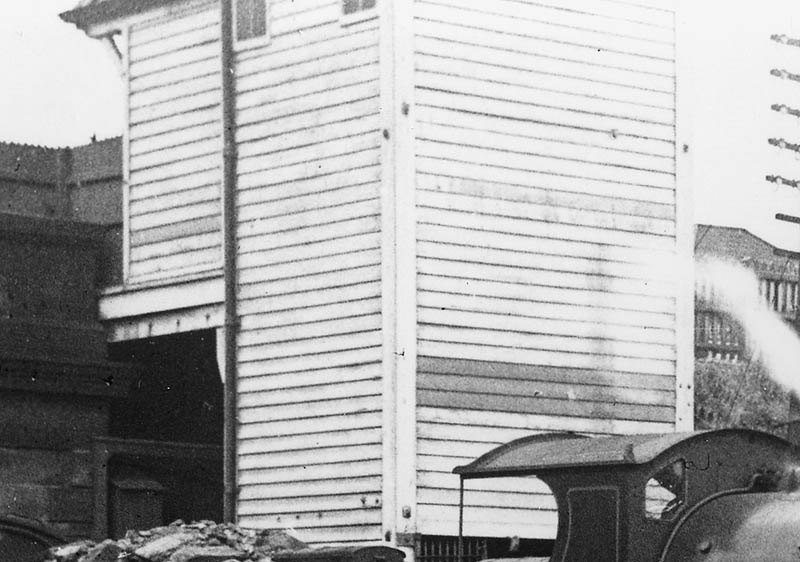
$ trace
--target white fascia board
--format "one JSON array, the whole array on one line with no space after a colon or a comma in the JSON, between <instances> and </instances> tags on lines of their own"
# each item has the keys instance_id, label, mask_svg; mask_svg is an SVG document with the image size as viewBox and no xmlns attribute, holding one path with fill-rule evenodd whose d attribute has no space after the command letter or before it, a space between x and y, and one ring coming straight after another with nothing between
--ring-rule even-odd
<instances>
[{"instance_id":1,"label":"white fascia board","mask_svg":"<svg viewBox=\"0 0 800 562\"><path fill-rule=\"evenodd\" d=\"M104 322L218 304L224 301L224 290L223 277L218 275L213 277L193 278L164 284L135 287L112 288L104 291L99 298L99 319Z\"/></svg>"}]
</instances>

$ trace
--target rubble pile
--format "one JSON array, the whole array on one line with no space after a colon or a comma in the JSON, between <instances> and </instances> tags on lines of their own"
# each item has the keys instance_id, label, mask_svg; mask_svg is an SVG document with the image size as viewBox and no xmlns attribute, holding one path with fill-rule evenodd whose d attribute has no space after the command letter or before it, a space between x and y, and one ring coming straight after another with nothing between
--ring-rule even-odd
<instances>
[{"instance_id":1,"label":"rubble pile","mask_svg":"<svg viewBox=\"0 0 800 562\"><path fill-rule=\"evenodd\" d=\"M218 524L208 521L187 524L179 520L169 525L142 531L128 531L123 539L115 540L108 539L102 542L82 541L51 548L43 560L50 562L233 562L253 561L264 562L271 560L272 553L283 551L304 549L308 546L281 530L246 530L231 524Z\"/></svg>"}]
</instances>

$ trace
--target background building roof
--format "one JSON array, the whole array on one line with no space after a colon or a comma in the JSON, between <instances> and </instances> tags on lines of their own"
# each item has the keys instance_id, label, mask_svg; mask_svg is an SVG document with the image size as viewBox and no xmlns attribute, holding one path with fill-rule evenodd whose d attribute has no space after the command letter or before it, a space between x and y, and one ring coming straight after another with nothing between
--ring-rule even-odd
<instances>
[{"instance_id":1,"label":"background building roof","mask_svg":"<svg viewBox=\"0 0 800 562\"><path fill-rule=\"evenodd\" d=\"M22 183L45 184L89 182L118 177L122 175L122 148L120 136L72 148L55 148L23 144L0 142L0 179L14 180Z\"/></svg>"},{"instance_id":2,"label":"background building roof","mask_svg":"<svg viewBox=\"0 0 800 562\"><path fill-rule=\"evenodd\" d=\"M783 276L787 278L797 278L799 264L798 260L774 255L775 246L742 228L719 226L702 224L696 226L695 245L695 256L699 258L706 257L726 258L747 265L763 276L774 275Z\"/></svg>"}]
</instances>

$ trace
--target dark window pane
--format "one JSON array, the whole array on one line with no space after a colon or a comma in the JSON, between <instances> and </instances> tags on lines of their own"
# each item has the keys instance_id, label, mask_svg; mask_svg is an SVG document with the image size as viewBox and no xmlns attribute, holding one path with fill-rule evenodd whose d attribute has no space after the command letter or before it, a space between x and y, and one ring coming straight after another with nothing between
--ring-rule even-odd
<instances>
[{"instance_id":1,"label":"dark window pane","mask_svg":"<svg viewBox=\"0 0 800 562\"><path fill-rule=\"evenodd\" d=\"M376 5L376 0L363 0L362 5L362 9L365 10L374 8Z\"/></svg>"},{"instance_id":2,"label":"dark window pane","mask_svg":"<svg viewBox=\"0 0 800 562\"><path fill-rule=\"evenodd\" d=\"M260 37L266 35L266 0L254 0L254 8L251 23L251 27L252 37Z\"/></svg>"},{"instance_id":3,"label":"dark window pane","mask_svg":"<svg viewBox=\"0 0 800 562\"><path fill-rule=\"evenodd\" d=\"M264 36L266 33L266 0L237 0L236 7L236 36L238 40L243 40L255 37Z\"/></svg>"},{"instance_id":4,"label":"dark window pane","mask_svg":"<svg viewBox=\"0 0 800 562\"><path fill-rule=\"evenodd\" d=\"M359 0L343 0L343 10L344 14L349 14L356 13L359 9Z\"/></svg>"},{"instance_id":5,"label":"dark window pane","mask_svg":"<svg viewBox=\"0 0 800 562\"><path fill-rule=\"evenodd\" d=\"M252 6L252 0L237 0L236 5L236 35L238 40L247 39L249 32L249 19Z\"/></svg>"}]
</instances>

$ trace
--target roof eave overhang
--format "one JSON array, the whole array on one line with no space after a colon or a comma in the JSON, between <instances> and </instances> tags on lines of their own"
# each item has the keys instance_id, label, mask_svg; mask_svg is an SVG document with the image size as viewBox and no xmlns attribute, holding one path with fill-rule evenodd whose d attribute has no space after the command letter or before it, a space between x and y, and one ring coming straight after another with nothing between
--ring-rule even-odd
<instances>
[{"instance_id":1,"label":"roof eave overhang","mask_svg":"<svg viewBox=\"0 0 800 562\"><path fill-rule=\"evenodd\" d=\"M119 20L134 14L168 5L176 2L178 0L106 0L79 7L62 13L60 17L63 21L73 24L91 36L95 36L91 29L107 23Z\"/></svg>"}]
</instances>

